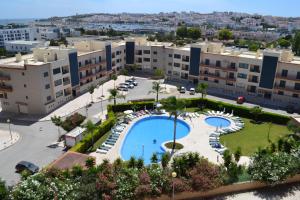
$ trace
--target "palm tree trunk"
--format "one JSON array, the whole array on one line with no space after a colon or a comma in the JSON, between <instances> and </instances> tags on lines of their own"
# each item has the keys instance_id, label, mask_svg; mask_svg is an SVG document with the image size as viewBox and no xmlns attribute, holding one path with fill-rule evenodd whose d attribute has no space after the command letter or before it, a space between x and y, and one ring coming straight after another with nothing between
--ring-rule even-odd
<instances>
[{"instance_id":1,"label":"palm tree trunk","mask_svg":"<svg viewBox=\"0 0 300 200\"><path fill-rule=\"evenodd\" d=\"M156 102L158 102L158 92L157 90L156 97Z\"/></svg>"},{"instance_id":2,"label":"palm tree trunk","mask_svg":"<svg viewBox=\"0 0 300 200\"><path fill-rule=\"evenodd\" d=\"M116 105L116 98L114 98L114 105Z\"/></svg>"},{"instance_id":3,"label":"palm tree trunk","mask_svg":"<svg viewBox=\"0 0 300 200\"><path fill-rule=\"evenodd\" d=\"M174 130L173 139L172 150L172 154L173 154L175 150L176 138L176 132L177 118L177 114L175 114L174 119Z\"/></svg>"}]
</instances>

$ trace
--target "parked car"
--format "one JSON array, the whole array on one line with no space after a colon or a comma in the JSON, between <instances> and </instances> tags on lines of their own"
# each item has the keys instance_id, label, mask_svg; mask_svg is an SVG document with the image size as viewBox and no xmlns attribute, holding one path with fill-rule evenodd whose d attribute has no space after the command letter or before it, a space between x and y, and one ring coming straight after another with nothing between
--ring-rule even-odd
<instances>
[{"instance_id":1,"label":"parked car","mask_svg":"<svg viewBox=\"0 0 300 200\"><path fill-rule=\"evenodd\" d=\"M241 96L238 97L236 102L239 104L243 104L246 100L245 97Z\"/></svg>"},{"instance_id":2,"label":"parked car","mask_svg":"<svg viewBox=\"0 0 300 200\"><path fill-rule=\"evenodd\" d=\"M27 161L20 161L15 167L16 172L20 173L21 172L25 170L27 170L31 173L33 174L38 172L39 171L39 167L32 163Z\"/></svg>"},{"instance_id":3,"label":"parked car","mask_svg":"<svg viewBox=\"0 0 300 200\"><path fill-rule=\"evenodd\" d=\"M195 93L195 88L190 88L190 95L194 95Z\"/></svg>"},{"instance_id":4,"label":"parked car","mask_svg":"<svg viewBox=\"0 0 300 200\"><path fill-rule=\"evenodd\" d=\"M125 83L129 83L129 84L133 82L133 80L129 79L125 81Z\"/></svg>"},{"instance_id":5,"label":"parked car","mask_svg":"<svg viewBox=\"0 0 300 200\"><path fill-rule=\"evenodd\" d=\"M129 89L133 89L134 87L134 85L130 83L126 83L123 85L126 85Z\"/></svg>"},{"instance_id":6,"label":"parked car","mask_svg":"<svg viewBox=\"0 0 300 200\"><path fill-rule=\"evenodd\" d=\"M122 84L123 85L120 84L117 88L118 90L123 91L128 91L128 87L127 86Z\"/></svg>"},{"instance_id":7,"label":"parked car","mask_svg":"<svg viewBox=\"0 0 300 200\"><path fill-rule=\"evenodd\" d=\"M182 86L183 87L181 87L179 92L181 93L185 93L186 92L186 88Z\"/></svg>"},{"instance_id":8,"label":"parked car","mask_svg":"<svg viewBox=\"0 0 300 200\"><path fill-rule=\"evenodd\" d=\"M131 83L135 86L137 86L139 84L135 81L134 81Z\"/></svg>"}]
</instances>

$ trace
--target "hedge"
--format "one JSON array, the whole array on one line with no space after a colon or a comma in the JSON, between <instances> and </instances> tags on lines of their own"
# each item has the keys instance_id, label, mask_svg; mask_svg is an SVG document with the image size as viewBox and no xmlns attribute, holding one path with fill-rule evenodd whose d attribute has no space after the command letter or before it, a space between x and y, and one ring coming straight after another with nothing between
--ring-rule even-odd
<instances>
[{"instance_id":1,"label":"hedge","mask_svg":"<svg viewBox=\"0 0 300 200\"><path fill-rule=\"evenodd\" d=\"M98 126L98 128L93 132L95 133L88 133L84 136L83 140L78 143L69 150L72 151L83 153L87 152L89 148L93 145L93 140L96 141L99 139L113 127L116 121L116 118L113 112L108 112L108 119L106 120Z\"/></svg>"},{"instance_id":2,"label":"hedge","mask_svg":"<svg viewBox=\"0 0 300 200\"><path fill-rule=\"evenodd\" d=\"M114 105L110 105L109 104L108 109L111 109L114 113L117 112L123 112L127 110L132 110L134 105L136 106L136 110L140 110L145 108L146 106L146 109L153 109L154 105L154 101L150 101L148 102L140 102L126 103Z\"/></svg>"},{"instance_id":3,"label":"hedge","mask_svg":"<svg viewBox=\"0 0 300 200\"><path fill-rule=\"evenodd\" d=\"M188 102L188 107L198 107L202 106L209 109L222 111L225 107L226 112L231 113L233 109L234 115L247 118L254 119L254 117L251 113L251 108L246 107L222 102L204 98L205 99L199 98L189 98L191 99L186 99ZM271 122L278 124L285 125L290 121L290 117L278 114L263 111L258 117L258 120L262 121Z\"/></svg>"}]
</instances>

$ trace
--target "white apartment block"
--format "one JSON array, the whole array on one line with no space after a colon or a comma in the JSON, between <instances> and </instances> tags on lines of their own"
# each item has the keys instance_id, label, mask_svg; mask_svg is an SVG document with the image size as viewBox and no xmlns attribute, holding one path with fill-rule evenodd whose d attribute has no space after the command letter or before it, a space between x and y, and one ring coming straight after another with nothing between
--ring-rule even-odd
<instances>
[{"instance_id":1,"label":"white apartment block","mask_svg":"<svg viewBox=\"0 0 300 200\"><path fill-rule=\"evenodd\" d=\"M5 44L5 48L7 52L26 53L32 52L32 49L38 47L42 47L44 44L44 42L40 41L32 41L20 40L16 40L14 41L10 41L3 43Z\"/></svg>"},{"instance_id":2,"label":"white apartment block","mask_svg":"<svg viewBox=\"0 0 300 200\"><path fill-rule=\"evenodd\" d=\"M266 104L283 108L287 106L292 106L296 109L300 109L300 58L294 56L289 50L267 50L255 52L232 48L224 48L221 43L202 43L189 45L182 47L177 47L170 43L147 42L139 39L129 39L116 43L96 41L84 41L74 42L73 47L50 47L36 48L31 55L22 56L18 55L14 58L0 60L0 94L2 109L9 112L35 114L47 114L66 102L87 91L91 84L95 86L110 78L112 74L116 73L126 66L131 65L137 65L139 70L150 73L159 68L165 71L167 79L193 84L204 82L208 84L210 92L232 97L244 96L250 101L261 104Z\"/></svg>"},{"instance_id":3,"label":"white apartment block","mask_svg":"<svg viewBox=\"0 0 300 200\"><path fill-rule=\"evenodd\" d=\"M31 41L38 40L38 29L36 28L18 28L14 29L0 29L0 48L4 48L5 42L13 41L18 40L24 40Z\"/></svg>"}]
</instances>

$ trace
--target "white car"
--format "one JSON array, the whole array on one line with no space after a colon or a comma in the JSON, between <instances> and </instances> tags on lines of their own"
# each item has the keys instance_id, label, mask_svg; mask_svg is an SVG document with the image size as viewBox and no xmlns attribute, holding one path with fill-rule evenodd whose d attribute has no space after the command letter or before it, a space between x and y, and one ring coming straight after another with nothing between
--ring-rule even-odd
<instances>
[{"instance_id":1,"label":"white car","mask_svg":"<svg viewBox=\"0 0 300 200\"><path fill-rule=\"evenodd\" d=\"M123 85L126 85L129 89L133 89L134 87L134 85L130 83L126 83Z\"/></svg>"},{"instance_id":2,"label":"white car","mask_svg":"<svg viewBox=\"0 0 300 200\"><path fill-rule=\"evenodd\" d=\"M195 88L190 88L190 95L194 95L195 93Z\"/></svg>"},{"instance_id":3,"label":"white car","mask_svg":"<svg viewBox=\"0 0 300 200\"><path fill-rule=\"evenodd\" d=\"M185 93L186 92L186 88L185 87L181 87L180 89L180 93Z\"/></svg>"}]
</instances>

